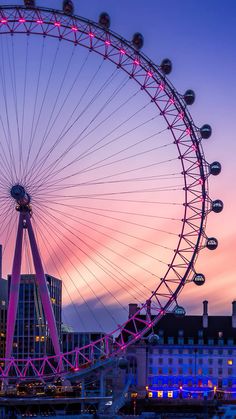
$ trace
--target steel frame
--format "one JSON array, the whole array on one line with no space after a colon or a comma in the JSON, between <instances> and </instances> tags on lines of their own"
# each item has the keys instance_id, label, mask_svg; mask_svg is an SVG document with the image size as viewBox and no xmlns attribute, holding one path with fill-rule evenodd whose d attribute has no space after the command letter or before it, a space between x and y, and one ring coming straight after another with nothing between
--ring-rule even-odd
<instances>
[{"instance_id":1,"label":"steel frame","mask_svg":"<svg viewBox=\"0 0 236 419\"><path fill-rule=\"evenodd\" d=\"M181 160L185 199L182 226L175 252L166 273L149 299L132 317L116 329L99 340L81 348L77 348L68 354L60 354L54 357L47 357L39 359L5 359L0 361L5 362L6 368L0 366L0 377L4 378L11 375L21 378L29 376L34 370L36 376L42 377L46 374L56 374L64 368L64 372L73 371L77 373L92 365L104 362L110 357L118 354L152 328L165 313L173 308L178 294L194 272L194 264L199 252L204 245L206 217L210 210L210 199L208 195L208 188L209 166L205 159L201 143L200 131L195 125L187 109L183 98L176 90L161 70L160 66L155 65L149 58L135 49L132 44L115 33L102 28L98 24L77 16L66 16L62 12L50 9L41 8L29 9L17 6L1 6L0 11L0 34L20 34L46 36L70 42L75 45L82 46L101 55L123 71L131 78L136 81L139 87L146 92L165 120L168 127L172 134L179 158ZM95 346L100 353L100 360L95 360L93 355ZM151 306L153 317L148 316ZM140 314L146 314L145 318L140 318ZM8 356L10 350L8 346L7 352ZM90 355L85 357L85 351Z\"/></svg>"}]
</instances>

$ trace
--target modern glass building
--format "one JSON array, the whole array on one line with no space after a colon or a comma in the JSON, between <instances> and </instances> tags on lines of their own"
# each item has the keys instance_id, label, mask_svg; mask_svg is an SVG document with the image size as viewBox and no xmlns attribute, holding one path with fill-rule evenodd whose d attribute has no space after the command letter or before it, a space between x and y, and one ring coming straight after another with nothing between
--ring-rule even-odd
<instances>
[{"instance_id":1,"label":"modern glass building","mask_svg":"<svg viewBox=\"0 0 236 419\"><path fill-rule=\"evenodd\" d=\"M46 355L53 355L54 351L43 309L35 274L23 274L21 276L18 307L13 345L13 356L17 358L40 357ZM61 318L62 296L62 284L61 280L46 274L46 278L59 336L59 340L61 340ZM8 291L10 286L11 275L8 278Z\"/></svg>"},{"instance_id":2,"label":"modern glass building","mask_svg":"<svg viewBox=\"0 0 236 419\"><path fill-rule=\"evenodd\" d=\"M0 279L0 358L4 358L5 352L6 333L6 329L7 309L7 281L1 278Z\"/></svg>"}]
</instances>

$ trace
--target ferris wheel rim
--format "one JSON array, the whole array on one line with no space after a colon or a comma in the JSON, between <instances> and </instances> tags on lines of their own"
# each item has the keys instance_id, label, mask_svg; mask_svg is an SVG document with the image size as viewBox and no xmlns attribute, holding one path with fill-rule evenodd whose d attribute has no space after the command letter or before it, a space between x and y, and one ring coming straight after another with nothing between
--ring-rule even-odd
<instances>
[{"instance_id":1,"label":"ferris wheel rim","mask_svg":"<svg viewBox=\"0 0 236 419\"><path fill-rule=\"evenodd\" d=\"M134 68L138 67L147 73L150 72L149 77L157 82L162 81L163 85L163 90L168 97L174 100L173 106L177 112L183 112L182 120L186 130L189 130L188 134L191 139L191 147L194 147L195 158L199 168L198 180L203 181L199 186L198 196L202 201L201 210L198 215L200 220L196 243L192 249L192 254L191 259L186 262L186 271L179 283L175 291L169 299L165 306L160 309L154 320L147 321L144 328L133 335L131 340L120 344L116 349L109 353L109 356L117 355L122 352L129 345L149 331L175 302L178 294L191 274L203 238L207 212L207 207L209 203L207 181L208 175L207 168L201 143L201 138L198 130L195 126L182 97L175 89L167 78L161 72L160 67L157 66L142 53L138 51L126 40L113 32L104 29L96 23L78 16L74 16L70 17L57 10L38 7L34 9L26 9L24 6L0 6L0 34L29 34L29 29L27 29L27 16L36 16L42 13L46 13L54 17L60 16L70 24L67 29L71 28L71 23L76 22L81 22L88 26L88 30L87 35L91 42L90 46L91 50L100 54L105 58L116 64L105 51L117 45L113 44L113 38L121 45L120 49L125 46L125 53L120 53L133 61ZM181 149L181 143L168 119L168 115L163 115L174 139L176 145L183 169L183 176L186 189L185 192L185 204L184 217L182 221L182 228L176 250L171 262L165 275L162 279L164 282L168 273L173 267L176 256L181 254L180 245L184 237L184 230L187 219L187 212L190 204L187 198L189 192L187 178L188 174L185 170L184 162L185 158ZM122 334L129 322L139 323L139 316L142 311L147 311L148 302L146 301L135 314L116 329L106 335L108 340L118 333ZM106 44L103 54L93 47L93 39L101 41L95 33L91 32L90 28L93 28L103 34L105 38L105 42L109 37L109 44ZM157 99L151 96L149 90L138 81L134 70L132 77L151 98L155 103L161 112ZM4 21L5 17L4 11L12 11L17 14L15 19ZM15 23L20 24L11 29L2 32L2 27L6 28L6 25ZM69 40L60 35L60 28L64 28L65 24L57 27L58 34L57 39ZM159 287L157 287L148 300L149 301L157 297ZM30 34L45 36L53 36L48 33L34 33L32 28ZM121 61L119 64L120 68L129 74ZM55 20L46 24L55 28ZM105 337L99 340L99 342L105 342ZM48 359L54 359L56 356L49 356ZM72 33L78 32L73 29ZM37 361L39 358L31 359ZM39 24L43 26L44 22ZM18 19L22 19L21 23ZM77 44L81 46L86 45Z\"/></svg>"}]
</instances>

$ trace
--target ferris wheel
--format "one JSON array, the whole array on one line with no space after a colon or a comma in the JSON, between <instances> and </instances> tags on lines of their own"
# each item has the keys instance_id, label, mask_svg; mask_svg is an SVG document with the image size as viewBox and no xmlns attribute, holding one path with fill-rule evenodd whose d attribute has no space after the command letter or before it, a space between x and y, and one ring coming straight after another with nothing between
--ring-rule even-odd
<instances>
[{"instance_id":1,"label":"ferris wheel","mask_svg":"<svg viewBox=\"0 0 236 419\"><path fill-rule=\"evenodd\" d=\"M167 312L181 310L177 303L177 296L187 282L204 283L205 277L196 269L196 260L201 248L215 249L218 244L216 238L207 236L205 230L206 219L209 212L221 212L224 203L219 199L211 200L208 193L208 178L221 172L220 162L207 163L201 144L211 136L211 125L196 126L187 108L194 103L195 95L191 89L181 95L167 78L172 69L172 62L165 58L158 66L141 52L144 40L140 33L135 33L131 42L110 30L110 19L108 13L102 13L97 23L75 15L71 1L64 1L62 11L38 7L33 0L25 0L23 6L0 6L0 114L1 136L0 149L1 165L0 169L1 233L6 273L12 272L8 308L6 357L0 371L1 378L15 375L19 378L26 378L29 374L41 377L47 374L79 372L94 365L94 353L99 354L96 360L104 362L123 353L127 346L151 331L160 318ZM11 356L19 293L20 275L24 274L35 274L55 354L38 358L30 357L17 359ZM61 349L52 306L45 277L46 273L62 280L66 322L74 322L78 330L95 329L102 332L102 337L64 354ZM129 302L136 303L136 309L129 315L127 308Z\"/></svg>"}]
</instances>

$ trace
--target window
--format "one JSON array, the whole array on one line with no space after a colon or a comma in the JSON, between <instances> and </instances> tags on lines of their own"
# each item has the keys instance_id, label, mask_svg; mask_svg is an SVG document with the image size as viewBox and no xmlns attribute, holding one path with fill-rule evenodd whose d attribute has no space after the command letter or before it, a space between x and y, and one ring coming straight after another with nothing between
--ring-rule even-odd
<instances>
[{"instance_id":1,"label":"window","mask_svg":"<svg viewBox=\"0 0 236 419\"><path fill-rule=\"evenodd\" d=\"M183 373L183 369L182 368L178 368L178 374L182 374Z\"/></svg>"},{"instance_id":2,"label":"window","mask_svg":"<svg viewBox=\"0 0 236 419\"><path fill-rule=\"evenodd\" d=\"M202 339L198 339L198 343L199 345L203 345L204 344L204 340Z\"/></svg>"},{"instance_id":3,"label":"window","mask_svg":"<svg viewBox=\"0 0 236 419\"><path fill-rule=\"evenodd\" d=\"M223 338L223 332L221 331L218 332L218 337L221 338Z\"/></svg>"},{"instance_id":4,"label":"window","mask_svg":"<svg viewBox=\"0 0 236 419\"><path fill-rule=\"evenodd\" d=\"M194 339L193 338L189 338L188 340L188 344L191 345L195 344L194 343Z\"/></svg>"},{"instance_id":5,"label":"window","mask_svg":"<svg viewBox=\"0 0 236 419\"><path fill-rule=\"evenodd\" d=\"M169 345L173 345L174 343L174 338L172 337L168 337L168 343Z\"/></svg>"},{"instance_id":6,"label":"window","mask_svg":"<svg viewBox=\"0 0 236 419\"><path fill-rule=\"evenodd\" d=\"M219 349L218 352L219 355L222 355L223 354L223 350L221 349Z\"/></svg>"},{"instance_id":7,"label":"window","mask_svg":"<svg viewBox=\"0 0 236 419\"><path fill-rule=\"evenodd\" d=\"M222 375L223 371L222 368L218 368L218 375Z\"/></svg>"},{"instance_id":8,"label":"window","mask_svg":"<svg viewBox=\"0 0 236 419\"><path fill-rule=\"evenodd\" d=\"M163 358L159 358L159 360L158 360L160 365L164 364L163 363Z\"/></svg>"},{"instance_id":9,"label":"window","mask_svg":"<svg viewBox=\"0 0 236 419\"><path fill-rule=\"evenodd\" d=\"M184 336L184 331L183 330L179 330L178 333L179 336L182 337Z\"/></svg>"},{"instance_id":10,"label":"window","mask_svg":"<svg viewBox=\"0 0 236 419\"><path fill-rule=\"evenodd\" d=\"M201 357L198 361L199 365L202 365L203 363L203 359Z\"/></svg>"},{"instance_id":11,"label":"window","mask_svg":"<svg viewBox=\"0 0 236 419\"><path fill-rule=\"evenodd\" d=\"M223 364L223 360L224 359L220 358L218 360L218 365L222 365Z\"/></svg>"},{"instance_id":12,"label":"window","mask_svg":"<svg viewBox=\"0 0 236 419\"><path fill-rule=\"evenodd\" d=\"M208 364L211 365L213 364L213 359L211 358L209 359L208 360Z\"/></svg>"},{"instance_id":13,"label":"window","mask_svg":"<svg viewBox=\"0 0 236 419\"><path fill-rule=\"evenodd\" d=\"M173 359L172 358L168 358L168 364L171 365L172 365L173 361Z\"/></svg>"},{"instance_id":14,"label":"window","mask_svg":"<svg viewBox=\"0 0 236 419\"><path fill-rule=\"evenodd\" d=\"M202 368L199 368L198 371L198 375L202 375Z\"/></svg>"},{"instance_id":15,"label":"window","mask_svg":"<svg viewBox=\"0 0 236 419\"><path fill-rule=\"evenodd\" d=\"M158 374L162 374L162 368L158 368Z\"/></svg>"},{"instance_id":16,"label":"window","mask_svg":"<svg viewBox=\"0 0 236 419\"><path fill-rule=\"evenodd\" d=\"M223 346L224 344L224 340L223 339L219 339L218 341L218 345Z\"/></svg>"},{"instance_id":17,"label":"window","mask_svg":"<svg viewBox=\"0 0 236 419\"><path fill-rule=\"evenodd\" d=\"M198 333L198 337L203 337L203 330L199 330Z\"/></svg>"},{"instance_id":18,"label":"window","mask_svg":"<svg viewBox=\"0 0 236 419\"><path fill-rule=\"evenodd\" d=\"M228 375L231 376L233 372L232 368L228 368Z\"/></svg>"},{"instance_id":19,"label":"window","mask_svg":"<svg viewBox=\"0 0 236 419\"><path fill-rule=\"evenodd\" d=\"M192 368L188 368L188 374L191 376L193 373Z\"/></svg>"},{"instance_id":20,"label":"window","mask_svg":"<svg viewBox=\"0 0 236 419\"><path fill-rule=\"evenodd\" d=\"M171 375L173 375L173 369L171 368L168 369L168 374Z\"/></svg>"},{"instance_id":21,"label":"window","mask_svg":"<svg viewBox=\"0 0 236 419\"><path fill-rule=\"evenodd\" d=\"M214 339L208 339L208 345L214 345ZM210 351L209 349L209 353L211 353L214 351L210 352Z\"/></svg>"},{"instance_id":22,"label":"window","mask_svg":"<svg viewBox=\"0 0 236 419\"><path fill-rule=\"evenodd\" d=\"M183 364L183 358L179 358L178 360L178 364L181 365Z\"/></svg>"},{"instance_id":23,"label":"window","mask_svg":"<svg viewBox=\"0 0 236 419\"><path fill-rule=\"evenodd\" d=\"M233 346L234 344L234 343L233 339L228 339L227 342L228 345ZM231 355L232 354L232 350L230 348L228 351L229 355L231 351Z\"/></svg>"},{"instance_id":24,"label":"window","mask_svg":"<svg viewBox=\"0 0 236 419\"><path fill-rule=\"evenodd\" d=\"M191 359L190 357L188 361L189 365L192 365L193 361L192 357Z\"/></svg>"},{"instance_id":25,"label":"window","mask_svg":"<svg viewBox=\"0 0 236 419\"><path fill-rule=\"evenodd\" d=\"M228 359L227 362L227 364L231 366L232 364L233 366L233 360L232 359Z\"/></svg>"},{"instance_id":26,"label":"window","mask_svg":"<svg viewBox=\"0 0 236 419\"><path fill-rule=\"evenodd\" d=\"M213 375L213 370L214 369L210 368L208 370L209 375Z\"/></svg>"},{"instance_id":27,"label":"window","mask_svg":"<svg viewBox=\"0 0 236 419\"><path fill-rule=\"evenodd\" d=\"M183 345L184 343L184 338L183 337L179 337L178 339L178 343L179 345Z\"/></svg>"}]
</instances>

